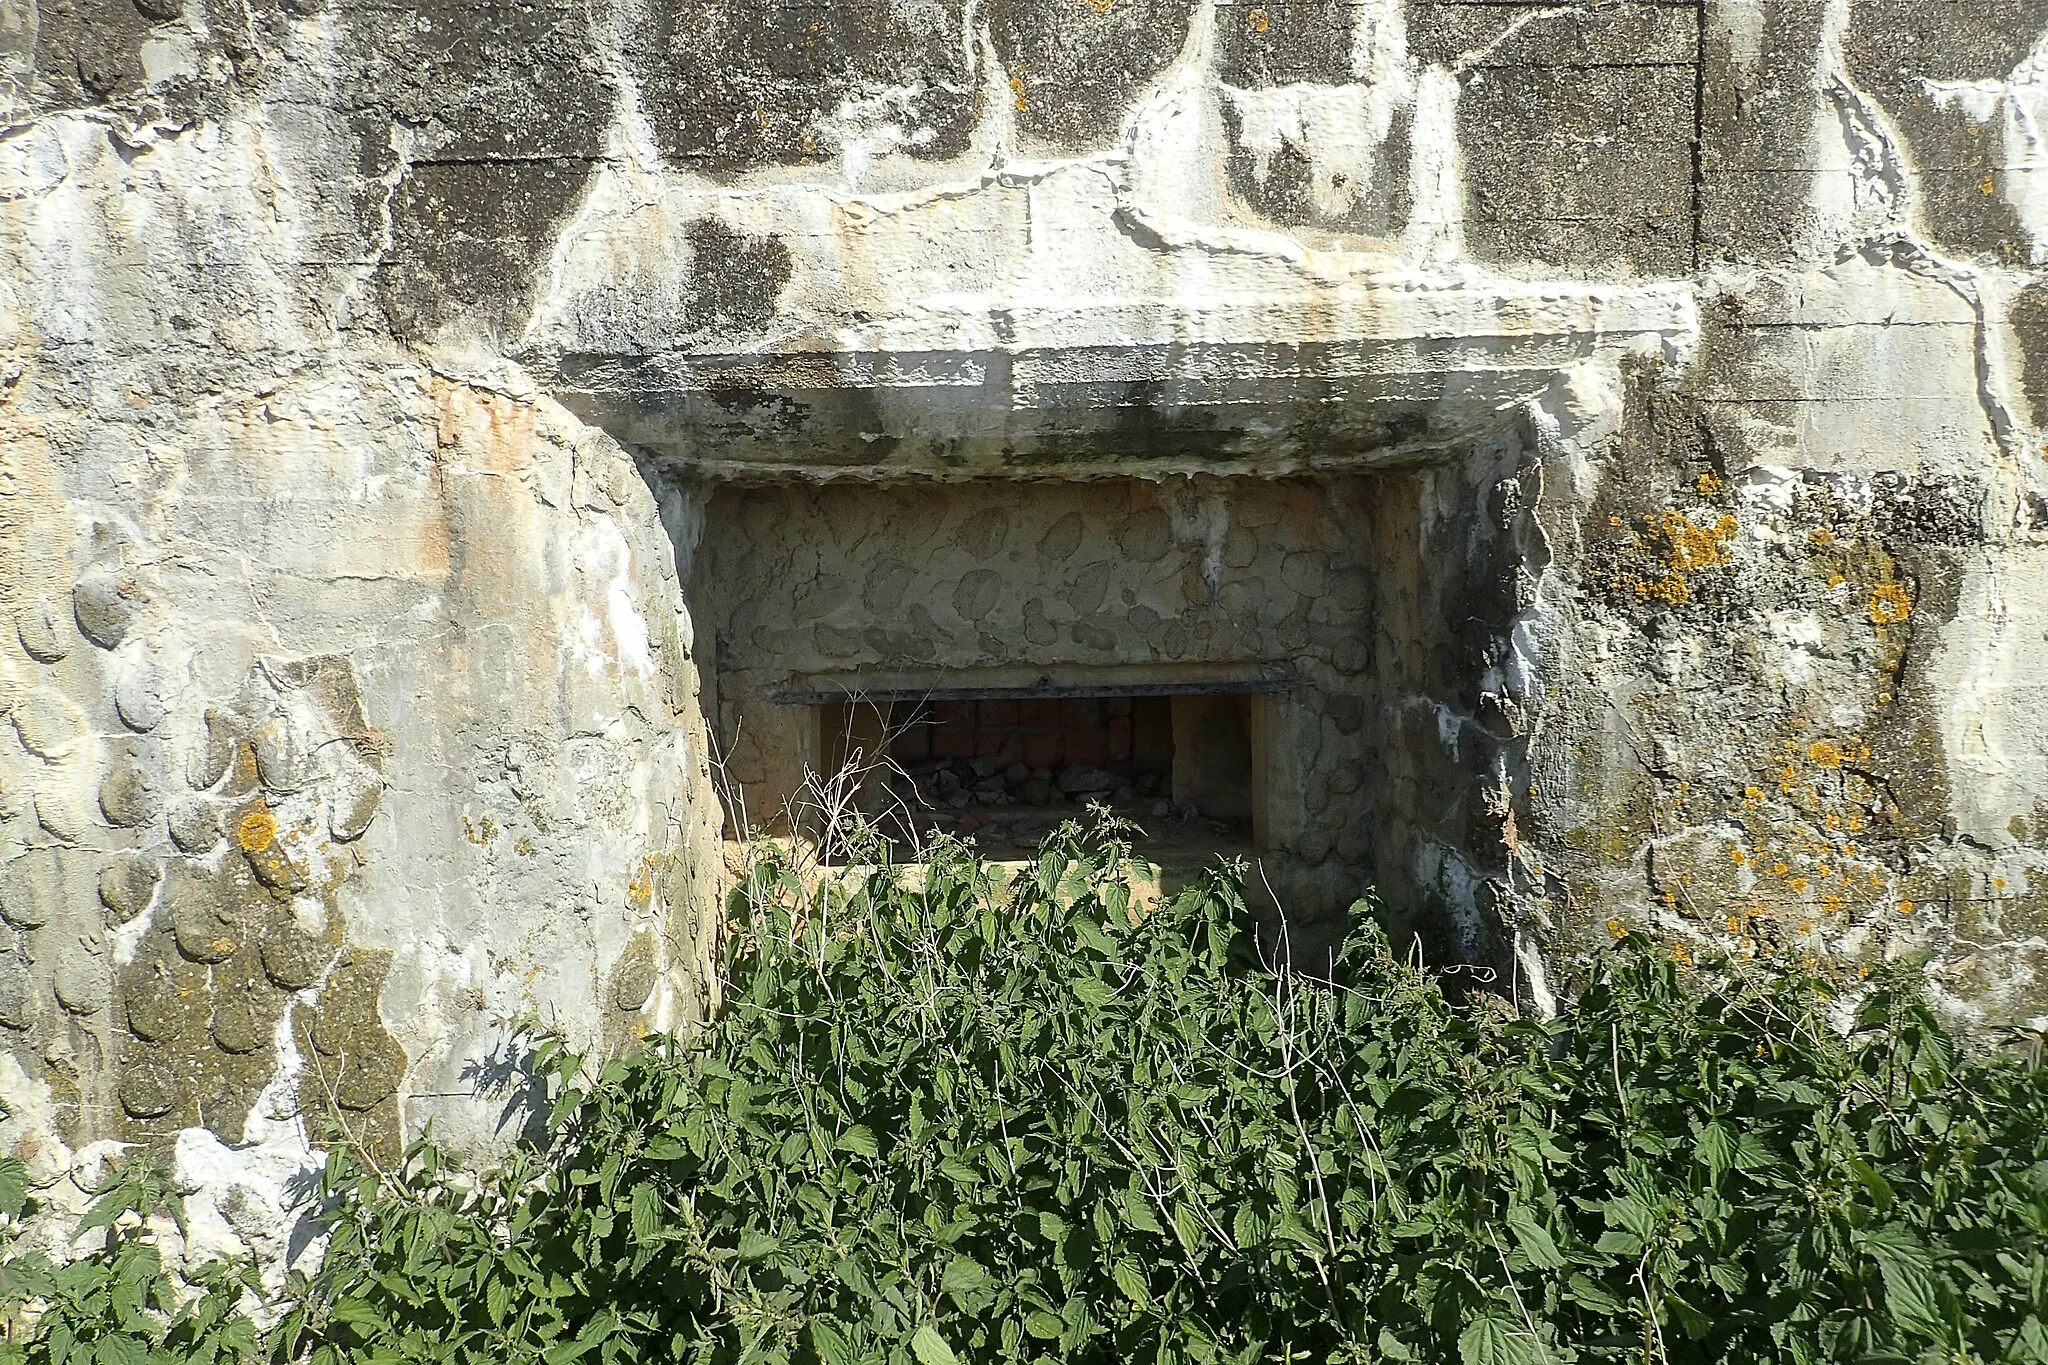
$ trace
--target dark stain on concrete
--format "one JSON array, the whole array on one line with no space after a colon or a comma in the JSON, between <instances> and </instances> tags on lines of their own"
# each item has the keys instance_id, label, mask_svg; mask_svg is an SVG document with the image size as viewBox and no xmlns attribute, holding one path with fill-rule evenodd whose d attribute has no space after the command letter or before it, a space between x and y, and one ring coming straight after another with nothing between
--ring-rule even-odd
<instances>
[{"instance_id":1,"label":"dark stain on concrete","mask_svg":"<svg viewBox=\"0 0 2048 1365\"><path fill-rule=\"evenodd\" d=\"M2008 319L2011 330L2018 344L2021 387L2036 426L2048 424L2048 285L2031 282L2020 291L2010 311Z\"/></svg>"},{"instance_id":2,"label":"dark stain on concrete","mask_svg":"<svg viewBox=\"0 0 2048 1365\"><path fill-rule=\"evenodd\" d=\"M1945 248L2015 264L2027 263L2031 241L2005 194L2005 151L1999 126L1976 123L1959 105L1937 103L1925 82L2003 78L2023 59L2048 22L2048 4L2040 0L1973 0L1969 3L1915 5L1910 22L1903 22L1893 6L1855 5L1843 52L1850 75L1860 90L1877 100L1906 144L1927 232Z\"/></svg>"},{"instance_id":3,"label":"dark stain on concrete","mask_svg":"<svg viewBox=\"0 0 2048 1365\"><path fill-rule=\"evenodd\" d=\"M1350 55L1356 7L1350 0L1281 0L1267 4L1237 4L1220 9L1216 18L1216 69L1219 79L1232 86L1255 89L1294 84L1337 84L1351 80Z\"/></svg>"},{"instance_id":4,"label":"dark stain on concrete","mask_svg":"<svg viewBox=\"0 0 2048 1365\"><path fill-rule=\"evenodd\" d=\"M685 230L692 254L691 276L683 308L685 325L693 331L719 329L758 331L774 317L781 290L792 276L791 253L778 236L753 237L741 234L714 218L692 220Z\"/></svg>"},{"instance_id":5,"label":"dark stain on concrete","mask_svg":"<svg viewBox=\"0 0 2048 1365\"><path fill-rule=\"evenodd\" d=\"M846 106L880 140L916 158L946 159L964 152L978 111L967 61L962 0L912 6L869 0L834 3L681 3L677 0L652 0L628 34L625 56L639 86L641 107L665 156L699 174L723 178L763 166L801 165L832 159L842 148L836 115Z\"/></svg>"},{"instance_id":6,"label":"dark stain on concrete","mask_svg":"<svg viewBox=\"0 0 2048 1365\"><path fill-rule=\"evenodd\" d=\"M1195 10L1194 0L994 0L986 12L992 41L1010 81L1016 125L1029 143L1070 153L1114 143L1132 106L1145 89L1164 72L1184 47Z\"/></svg>"}]
</instances>

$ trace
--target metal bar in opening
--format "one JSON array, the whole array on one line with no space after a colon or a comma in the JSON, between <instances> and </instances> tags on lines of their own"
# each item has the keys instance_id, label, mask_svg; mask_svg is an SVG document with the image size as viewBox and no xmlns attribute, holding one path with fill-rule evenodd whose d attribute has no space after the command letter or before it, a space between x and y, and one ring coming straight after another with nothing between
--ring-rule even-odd
<instances>
[{"instance_id":1,"label":"metal bar in opening","mask_svg":"<svg viewBox=\"0 0 2048 1365\"><path fill-rule=\"evenodd\" d=\"M1292 684L1285 678L1264 677L1211 681L1110 682L1077 684L1057 684L1048 677L1026 685L949 686L942 683L913 687L898 683L864 688L851 682L772 689L767 694L772 702L789 705L819 705L861 701L988 700L1244 694L1268 694L1288 691Z\"/></svg>"}]
</instances>

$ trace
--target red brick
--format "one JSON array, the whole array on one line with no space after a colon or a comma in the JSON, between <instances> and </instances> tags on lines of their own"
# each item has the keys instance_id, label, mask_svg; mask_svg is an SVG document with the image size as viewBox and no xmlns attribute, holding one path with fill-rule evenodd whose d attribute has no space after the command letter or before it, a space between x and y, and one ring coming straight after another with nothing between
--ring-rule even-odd
<instances>
[{"instance_id":1,"label":"red brick","mask_svg":"<svg viewBox=\"0 0 2048 1365\"><path fill-rule=\"evenodd\" d=\"M978 702L978 717L981 725L1012 726L1019 724L1019 703L1013 699L992 699Z\"/></svg>"},{"instance_id":2,"label":"red brick","mask_svg":"<svg viewBox=\"0 0 2048 1365\"><path fill-rule=\"evenodd\" d=\"M975 755L993 755L1001 752L1011 731L1006 728L993 728L985 727L975 731L976 739L974 750Z\"/></svg>"},{"instance_id":3,"label":"red brick","mask_svg":"<svg viewBox=\"0 0 2048 1365\"><path fill-rule=\"evenodd\" d=\"M974 703L960 700L939 700L932 703L932 719L941 726L960 725L972 725L975 721Z\"/></svg>"},{"instance_id":4,"label":"red brick","mask_svg":"<svg viewBox=\"0 0 2048 1365\"><path fill-rule=\"evenodd\" d=\"M1101 715L1100 700L1095 698L1064 698L1059 702L1061 724L1071 726L1093 726L1100 723Z\"/></svg>"},{"instance_id":5,"label":"red brick","mask_svg":"<svg viewBox=\"0 0 2048 1365\"><path fill-rule=\"evenodd\" d=\"M1130 697L1108 698L1107 705L1108 714L1113 717L1128 716L1132 714L1133 701Z\"/></svg>"},{"instance_id":6,"label":"red brick","mask_svg":"<svg viewBox=\"0 0 2048 1365\"><path fill-rule=\"evenodd\" d=\"M1062 757L1062 747L1058 735L1040 733L1026 736L1022 761L1031 767L1051 769L1060 765Z\"/></svg>"},{"instance_id":7,"label":"red brick","mask_svg":"<svg viewBox=\"0 0 2048 1365\"><path fill-rule=\"evenodd\" d=\"M1108 742L1109 754L1112 761L1122 762L1130 760L1132 749L1132 723L1129 715L1113 717L1108 724Z\"/></svg>"},{"instance_id":8,"label":"red brick","mask_svg":"<svg viewBox=\"0 0 2048 1365\"><path fill-rule=\"evenodd\" d=\"M931 753L934 758L957 758L972 757L975 752L976 731L965 727L943 727L934 731L931 742Z\"/></svg>"},{"instance_id":9,"label":"red brick","mask_svg":"<svg viewBox=\"0 0 2048 1365\"><path fill-rule=\"evenodd\" d=\"M1069 764L1081 764L1091 766L1099 766L1107 761L1107 746L1105 733L1098 729L1070 731L1063 746L1065 761Z\"/></svg>"},{"instance_id":10,"label":"red brick","mask_svg":"<svg viewBox=\"0 0 2048 1365\"><path fill-rule=\"evenodd\" d=\"M1026 699L1019 703L1020 724L1042 726L1058 725L1060 710L1059 701L1050 699Z\"/></svg>"}]
</instances>

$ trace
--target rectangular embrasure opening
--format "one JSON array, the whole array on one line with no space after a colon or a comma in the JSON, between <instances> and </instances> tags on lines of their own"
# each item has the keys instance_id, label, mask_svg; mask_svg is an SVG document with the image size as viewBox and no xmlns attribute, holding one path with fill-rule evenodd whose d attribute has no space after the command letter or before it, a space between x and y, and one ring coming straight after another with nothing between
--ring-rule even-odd
<instances>
[{"instance_id":1,"label":"rectangular embrasure opening","mask_svg":"<svg viewBox=\"0 0 2048 1365\"><path fill-rule=\"evenodd\" d=\"M952 697L824 703L812 707L826 771L859 771L854 800L862 814L888 835L917 844L941 834L969 837L993 852L1030 849L1053 826L1099 803L1139 827L1141 844L1251 850L1262 846L1265 830L1265 693L1203 690L1101 695Z\"/></svg>"}]
</instances>

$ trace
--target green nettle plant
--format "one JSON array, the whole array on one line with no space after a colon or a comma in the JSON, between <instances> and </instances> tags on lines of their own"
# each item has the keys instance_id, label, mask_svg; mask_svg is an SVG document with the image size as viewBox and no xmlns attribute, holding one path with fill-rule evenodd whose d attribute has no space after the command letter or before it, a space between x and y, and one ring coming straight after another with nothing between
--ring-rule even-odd
<instances>
[{"instance_id":1,"label":"green nettle plant","mask_svg":"<svg viewBox=\"0 0 2048 1365\"><path fill-rule=\"evenodd\" d=\"M1683 971L1643 941L1618 944L1561 1021L1522 1020L1490 996L1451 999L1360 916L1334 985L1258 965L1243 931L1242 868L1225 865L1143 916L1131 914L1123 828L1107 821L1050 835L1033 867L1006 883L962 845L940 844L924 864L821 887L763 855L731 897L724 1014L709 1026L595 1068L548 1042L536 1058L555 1095L547 1140L482 1171L463 1168L425 1141L388 1171L336 1149L327 1169L329 1242L321 1271L260 1308L261 1334L232 1305L237 1272L220 1270L195 1299L170 1295L144 1235L106 1212L107 1251L58 1270L32 1258L7 1266L8 1358L57 1361L198 1360L641 1362L1364 1361L2048 1361L2048 1076L2021 1056L1964 1059L1902 974L1861 983L1846 1034L1825 981L1720 965Z\"/></svg>"}]
</instances>

